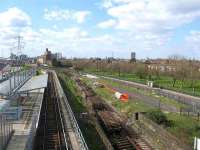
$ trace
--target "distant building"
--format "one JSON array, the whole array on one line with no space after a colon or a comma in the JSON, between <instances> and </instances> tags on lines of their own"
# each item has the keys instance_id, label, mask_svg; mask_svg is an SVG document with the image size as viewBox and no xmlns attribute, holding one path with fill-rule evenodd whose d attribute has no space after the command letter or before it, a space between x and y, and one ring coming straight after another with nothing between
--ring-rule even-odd
<instances>
[{"instance_id":1,"label":"distant building","mask_svg":"<svg viewBox=\"0 0 200 150\"><path fill-rule=\"evenodd\" d=\"M45 64L52 65L52 57L53 59L51 51L47 50L49 49L47 47L46 50L44 54L45 55L43 55L39 57L38 56L37 63L40 64Z\"/></svg>"},{"instance_id":2,"label":"distant building","mask_svg":"<svg viewBox=\"0 0 200 150\"><path fill-rule=\"evenodd\" d=\"M136 62L136 53L135 52L131 52L131 57L130 61L132 62Z\"/></svg>"},{"instance_id":3,"label":"distant building","mask_svg":"<svg viewBox=\"0 0 200 150\"><path fill-rule=\"evenodd\" d=\"M62 54L61 53L57 53L53 54L52 52L47 49L49 48L46 48L46 50L44 54L45 55L43 55L39 57L38 56L37 63L39 64L43 64L52 65L52 60L54 59L58 60L62 58Z\"/></svg>"},{"instance_id":4,"label":"distant building","mask_svg":"<svg viewBox=\"0 0 200 150\"><path fill-rule=\"evenodd\" d=\"M46 64L44 62L44 58L41 56L37 58L37 63L40 64Z\"/></svg>"},{"instance_id":5,"label":"distant building","mask_svg":"<svg viewBox=\"0 0 200 150\"><path fill-rule=\"evenodd\" d=\"M168 61L170 60L164 59L155 59L153 60L146 60L145 64L146 64L149 70L155 70L163 72L170 71L175 71L176 69L176 68L173 62Z\"/></svg>"},{"instance_id":6,"label":"distant building","mask_svg":"<svg viewBox=\"0 0 200 150\"><path fill-rule=\"evenodd\" d=\"M49 49L47 47L44 55L43 54L44 64L52 65L52 61L53 57L51 51L47 50Z\"/></svg>"},{"instance_id":7,"label":"distant building","mask_svg":"<svg viewBox=\"0 0 200 150\"><path fill-rule=\"evenodd\" d=\"M11 53L10 58L10 60L13 66L16 66L24 64L28 64L29 62L29 57L28 56L24 54L18 55Z\"/></svg>"},{"instance_id":8,"label":"distant building","mask_svg":"<svg viewBox=\"0 0 200 150\"><path fill-rule=\"evenodd\" d=\"M19 60L24 61L28 60L28 56L24 54L22 54L19 56Z\"/></svg>"},{"instance_id":9,"label":"distant building","mask_svg":"<svg viewBox=\"0 0 200 150\"><path fill-rule=\"evenodd\" d=\"M11 53L10 58L12 60L17 60L18 58L19 57L15 54Z\"/></svg>"},{"instance_id":10,"label":"distant building","mask_svg":"<svg viewBox=\"0 0 200 150\"><path fill-rule=\"evenodd\" d=\"M55 53L54 56L55 59L58 60L62 59L62 53Z\"/></svg>"}]
</instances>

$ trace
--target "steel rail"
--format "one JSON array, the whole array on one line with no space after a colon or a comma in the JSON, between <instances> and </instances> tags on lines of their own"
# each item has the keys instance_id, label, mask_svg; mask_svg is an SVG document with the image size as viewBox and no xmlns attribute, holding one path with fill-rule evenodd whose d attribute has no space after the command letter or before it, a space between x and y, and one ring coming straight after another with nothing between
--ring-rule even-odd
<instances>
[{"instance_id":1,"label":"steel rail","mask_svg":"<svg viewBox=\"0 0 200 150\"><path fill-rule=\"evenodd\" d=\"M89 149L84 138L80 129L77 122L73 112L70 106L67 98L63 90L59 81L56 73L54 72L56 71L52 71L56 79L55 80L60 91L58 92L62 92L59 94L62 95L61 99L62 99L65 105L66 109L69 113L69 115L73 128L74 129L77 136L78 136L81 148L81 150L89 150Z\"/></svg>"},{"instance_id":2,"label":"steel rail","mask_svg":"<svg viewBox=\"0 0 200 150\"><path fill-rule=\"evenodd\" d=\"M59 98L58 93L58 88L57 90L56 86L57 88L56 83L53 75L53 82L55 90L56 100L58 106L59 116L61 120L61 124L62 130L63 135L66 148L66 150L68 150L68 145L67 141L66 134L63 122L64 122L61 114L62 114L61 110L60 109L60 103L58 101L58 96Z\"/></svg>"},{"instance_id":3,"label":"steel rail","mask_svg":"<svg viewBox=\"0 0 200 150\"><path fill-rule=\"evenodd\" d=\"M59 150L68 150L68 146L65 133L62 116L61 113L59 102L59 100L57 96L57 91L56 86L54 82L54 78L52 73L50 71L49 73L48 84L47 88L45 92L45 96L43 102L43 107L41 111L40 120L40 122L38 126L38 134L36 134L36 138L35 142L34 149L38 149L46 150L50 148L52 149ZM37 136L41 138L38 138L37 140ZM39 142L39 146L38 144Z\"/></svg>"}]
</instances>

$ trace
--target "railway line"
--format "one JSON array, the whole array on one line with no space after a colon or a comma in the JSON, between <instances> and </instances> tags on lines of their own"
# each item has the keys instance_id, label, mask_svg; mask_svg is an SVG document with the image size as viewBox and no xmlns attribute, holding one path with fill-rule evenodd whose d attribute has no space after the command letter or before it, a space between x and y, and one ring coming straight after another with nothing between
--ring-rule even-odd
<instances>
[{"instance_id":1,"label":"railway line","mask_svg":"<svg viewBox=\"0 0 200 150\"><path fill-rule=\"evenodd\" d=\"M92 111L94 112L95 116L99 122L100 125L104 131L110 142L115 150L150 150L152 149L148 143L135 132L126 127L125 126L125 121L119 114L115 112L111 106L107 104L104 100L99 97L95 95L94 91L81 81L82 80L77 79L76 81L81 88L82 90L85 94L86 100L90 103Z\"/></svg>"},{"instance_id":2,"label":"railway line","mask_svg":"<svg viewBox=\"0 0 200 150\"><path fill-rule=\"evenodd\" d=\"M37 130L33 149L36 150L66 150L68 149L68 145L67 145L65 133L64 128L64 123L62 117L61 111L59 105L58 97L56 95L56 89L53 77L53 73L50 72L49 75L47 87L44 94L44 97L41 110L39 122Z\"/></svg>"}]
</instances>

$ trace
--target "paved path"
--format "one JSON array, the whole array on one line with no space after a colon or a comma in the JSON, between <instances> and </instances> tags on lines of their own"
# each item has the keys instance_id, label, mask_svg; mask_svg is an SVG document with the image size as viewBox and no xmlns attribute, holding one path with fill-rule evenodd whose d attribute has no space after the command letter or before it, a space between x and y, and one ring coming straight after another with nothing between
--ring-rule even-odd
<instances>
[{"instance_id":1,"label":"paved path","mask_svg":"<svg viewBox=\"0 0 200 150\"><path fill-rule=\"evenodd\" d=\"M115 81L116 81L133 86L134 87L147 89L152 90L158 91L162 93L168 97L175 99L181 102L185 102L183 103L188 104L192 105L195 104L200 105L200 97L191 96L186 94L181 93L169 90L164 89L154 88L148 87L148 86L143 84L137 83L131 81L127 81L114 78L109 77L101 76L102 78L109 79Z\"/></svg>"},{"instance_id":2,"label":"paved path","mask_svg":"<svg viewBox=\"0 0 200 150\"><path fill-rule=\"evenodd\" d=\"M160 100L151 96L147 96L143 94L134 92L129 92L125 90L121 89L123 88L118 88L114 87L113 89L118 91L122 93L129 93L127 94L131 97L129 98L135 98L140 101L141 101L147 105L149 105L151 107L155 108L159 108L159 107L163 110L169 112L179 112L179 111L175 106L169 105L166 104L161 102L160 104Z\"/></svg>"},{"instance_id":3,"label":"paved path","mask_svg":"<svg viewBox=\"0 0 200 150\"><path fill-rule=\"evenodd\" d=\"M8 150L24 150L26 146L27 138L28 140L29 130L24 130L24 124L14 124L13 127L15 130L14 135L12 137L10 142L9 143L7 148L5 149Z\"/></svg>"}]
</instances>

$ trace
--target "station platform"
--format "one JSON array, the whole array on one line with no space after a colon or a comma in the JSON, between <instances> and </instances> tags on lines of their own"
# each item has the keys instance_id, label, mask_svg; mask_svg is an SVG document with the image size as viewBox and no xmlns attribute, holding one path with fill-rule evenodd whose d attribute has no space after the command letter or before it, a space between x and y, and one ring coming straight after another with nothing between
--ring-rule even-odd
<instances>
[{"instance_id":1,"label":"station platform","mask_svg":"<svg viewBox=\"0 0 200 150\"><path fill-rule=\"evenodd\" d=\"M41 88L39 91L38 89L38 93L29 94L29 95L21 105L22 109L22 114L20 119L15 121L13 121L13 127L14 133L9 143L8 142L7 150L22 150L32 146L33 145L29 145L33 139L34 134L33 134L35 130L37 127L39 115L40 110L43 98L44 91L43 89L43 94Z\"/></svg>"},{"instance_id":2,"label":"station platform","mask_svg":"<svg viewBox=\"0 0 200 150\"><path fill-rule=\"evenodd\" d=\"M48 74L43 74L45 75L35 76L33 77L24 84L17 92L18 95L22 95L20 96L24 98L18 102L21 108L22 106L22 113L20 117L20 119L11 121L13 122L13 127L14 133L9 142L7 146L6 150L17 150L32 149L33 140L35 135L38 124L40 112L42 104L45 89L47 86Z\"/></svg>"}]
</instances>

